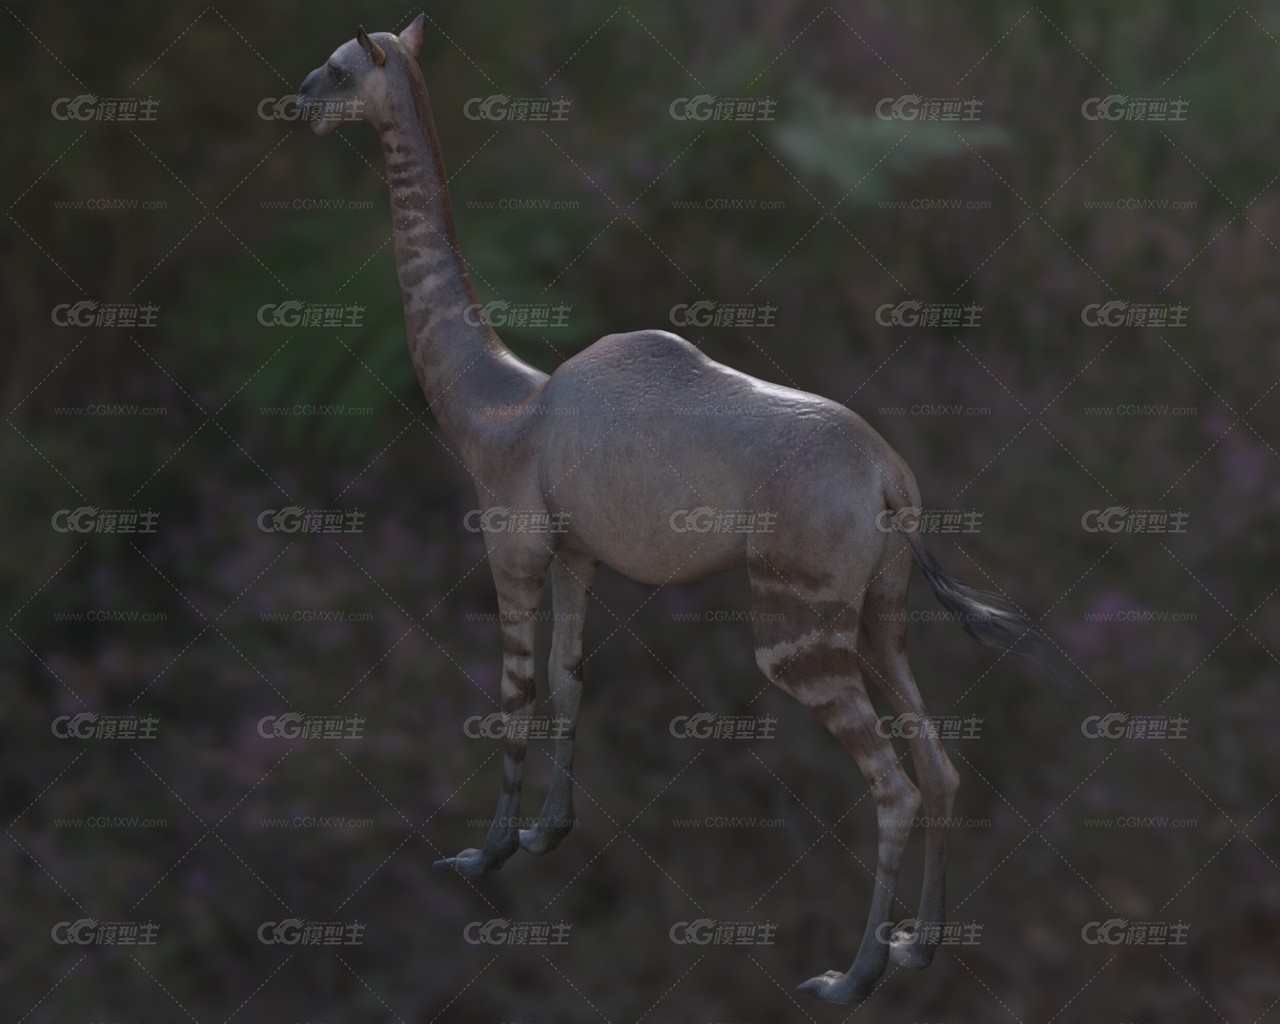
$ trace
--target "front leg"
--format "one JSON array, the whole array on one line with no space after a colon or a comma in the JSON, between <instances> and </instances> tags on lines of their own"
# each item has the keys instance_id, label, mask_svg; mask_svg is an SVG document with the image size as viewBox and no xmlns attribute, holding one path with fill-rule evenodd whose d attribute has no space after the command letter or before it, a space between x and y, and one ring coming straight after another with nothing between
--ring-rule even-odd
<instances>
[{"instance_id":1,"label":"front leg","mask_svg":"<svg viewBox=\"0 0 1280 1024\"><path fill-rule=\"evenodd\" d=\"M500 867L520 846L518 824L523 769L527 747L529 724L535 701L534 652L536 615L545 575L505 571L494 565L502 635L503 659L501 698L504 719L502 784L494 819L481 848L464 850L456 856L435 861L434 868L455 870L467 877L479 877Z\"/></svg>"},{"instance_id":2,"label":"front leg","mask_svg":"<svg viewBox=\"0 0 1280 1024\"><path fill-rule=\"evenodd\" d=\"M589 594L599 563L589 556L562 550L556 553L551 570L553 601L553 633L549 673L550 695L555 716L554 773L543 808L533 828L521 831L519 838L521 847L531 853L541 855L555 848L571 831L575 822L572 799L574 742L583 683L583 631Z\"/></svg>"}]
</instances>

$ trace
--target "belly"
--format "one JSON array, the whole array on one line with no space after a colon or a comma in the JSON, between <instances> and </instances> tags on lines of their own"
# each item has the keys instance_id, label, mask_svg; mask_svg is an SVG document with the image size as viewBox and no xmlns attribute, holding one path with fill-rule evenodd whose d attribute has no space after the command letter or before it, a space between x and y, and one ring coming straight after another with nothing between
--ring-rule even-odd
<instances>
[{"instance_id":1,"label":"belly","mask_svg":"<svg viewBox=\"0 0 1280 1024\"><path fill-rule=\"evenodd\" d=\"M588 451L575 450L570 458L556 459L546 495L547 506L564 515L565 541L634 580L653 585L688 581L744 564L753 513L738 481L722 460L681 458L664 449L661 437L648 436L626 425L616 428L629 436L606 437Z\"/></svg>"},{"instance_id":2,"label":"belly","mask_svg":"<svg viewBox=\"0 0 1280 1024\"><path fill-rule=\"evenodd\" d=\"M584 524L584 529L571 531L567 540L575 549L583 551L632 580L655 586L686 582L746 565L746 548L742 540L715 533L679 535L653 534L645 537L623 536L610 531L593 529L593 524Z\"/></svg>"}]
</instances>

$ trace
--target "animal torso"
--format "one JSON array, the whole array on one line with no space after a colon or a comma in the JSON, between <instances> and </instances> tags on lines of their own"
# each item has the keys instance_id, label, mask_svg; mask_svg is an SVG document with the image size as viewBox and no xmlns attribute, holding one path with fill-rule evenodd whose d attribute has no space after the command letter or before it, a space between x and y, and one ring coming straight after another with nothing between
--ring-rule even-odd
<instances>
[{"instance_id":1,"label":"animal torso","mask_svg":"<svg viewBox=\"0 0 1280 1024\"><path fill-rule=\"evenodd\" d=\"M537 437L537 496L549 511L561 515L566 532L561 541L642 582L656 585L693 579L745 564L752 549L769 549L781 534L811 536L830 525L845 535L860 498L881 507L886 479L897 480L906 468L885 441L857 415L828 399L759 380L714 361L683 339L661 330L608 335L559 367L529 407L530 429Z\"/></svg>"}]
</instances>

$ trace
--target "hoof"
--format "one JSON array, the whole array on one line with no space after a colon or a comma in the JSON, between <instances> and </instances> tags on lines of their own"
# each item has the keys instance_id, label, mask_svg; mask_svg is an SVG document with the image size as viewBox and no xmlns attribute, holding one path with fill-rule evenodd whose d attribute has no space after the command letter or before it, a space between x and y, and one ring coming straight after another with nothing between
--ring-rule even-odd
<instances>
[{"instance_id":1,"label":"hoof","mask_svg":"<svg viewBox=\"0 0 1280 1024\"><path fill-rule=\"evenodd\" d=\"M840 1004L859 1003L867 997L874 985L874 980L861 982L849 974L833 970L809 979L798 986L798 991L805 992L829 1003Z\"/></svg>"},{"instance_id":2,"label":"hoof","mask_svg":"<svg viewBox=\"0 0 1280 1024\"><path fill-rule=\"evenodd\" d=\"M501 866L501 861L488 856L481 850L472 848L463 851L455 857L441 859L434 862L433 868L441 870L453 870L465 877L478 878Z\"/></svg>"}]
</instances>

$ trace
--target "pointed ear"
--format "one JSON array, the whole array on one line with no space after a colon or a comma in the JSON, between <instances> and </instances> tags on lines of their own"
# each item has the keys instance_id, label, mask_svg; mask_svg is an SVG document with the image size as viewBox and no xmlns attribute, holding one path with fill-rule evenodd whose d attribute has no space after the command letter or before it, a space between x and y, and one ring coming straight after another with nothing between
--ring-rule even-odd
<instances>
[{"instance_id":1,"label":"pointed ear","mask_svg":"<svg viewBox=\"0 0 1280 1024\"><path fill-rule=\"evenodd\" d=\"M423 43L425 15L420 13L398 36L401 43L410 54L416 57L420 54Z\"/></svg>"},{"instance_id":2,"label":"pointed ear","mask_svg":"<svg viewBox=\"0 0 1280 1024\"><path fill-rule=\"evenodd\" d=\"M356 39L360 46L372 59L375 65L380 67L385 63L386 55L384 49L369 38L362 26L357 29Z\"/></svg>"}]
</instances>

